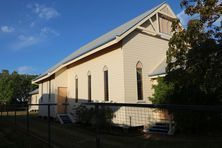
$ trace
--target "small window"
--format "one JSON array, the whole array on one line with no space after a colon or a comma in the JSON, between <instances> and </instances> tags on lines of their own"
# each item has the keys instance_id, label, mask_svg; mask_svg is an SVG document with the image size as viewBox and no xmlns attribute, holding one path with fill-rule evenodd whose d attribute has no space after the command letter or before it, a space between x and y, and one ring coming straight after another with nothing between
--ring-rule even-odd
<instances>
[{"instance_id":1,"label":"small window","mask_svg":"<svg viewBox=\"0 0 222 148\"><path fill-rule=\"evenodd\" d=\"M109 89L108 76L108 68L105 66L103 70L104 70L104 99L105 101L109 101Z\"/></svg>"},{"instance_id":2,"label":"small window","mask_svg":"<svg viewBox=\"0 0 222 148\"><path fill-rule=\"evenodd\" d=\"M75 80L75 102L78 102L78 77L76 75Z\"/></svg>"},{"instance_id":3,"label":"small window","mask_svg":"<svg viewBox=\"0 0 222 148\"><path fill-rule=\"evenodd\" d=\"M91 102L92 98L91 97L91 74L92 73L88 72L88 102Z\"/></svg>"},{"instance_id":4,"label":"small window","mask_svg":"<svg viewBox=\"0 0 222 148\"><path fill-rule=\"evenodd\" d=\"M136 70L137 80L137 90L138 100L143 100L143 91L142 76L142 63L140 62L138 62L136 66Z\"/></svg>"}]
</instances>

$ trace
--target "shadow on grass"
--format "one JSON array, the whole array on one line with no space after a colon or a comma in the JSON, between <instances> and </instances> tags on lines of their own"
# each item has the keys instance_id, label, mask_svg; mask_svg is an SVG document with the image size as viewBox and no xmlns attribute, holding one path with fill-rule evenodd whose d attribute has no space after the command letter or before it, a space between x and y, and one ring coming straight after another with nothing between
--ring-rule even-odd
<instances>
[{"instance_id":1,"label":"shadow on grass","mask_svg":"<svg viewBox=\"0 0 222 148\"><path fill-rule=\"evenodd\" d=\"M131 134L124 131L124 133L116 134L109 134L109 132L102 132L100 136L101 138L101 148L145 148L149 147L154 148L214 148L222 148L222 138L218 137L214 138L214 137L209 138L203 137L176 136L147 135L128 135ZM28 136L25 132L26 128L26 118L22 113L17 116L16 121L16 127L14 124L14 120L13 115L8 117L3 117L0 121L0 148L45 148L49 146L37 138L32 136ZM54 148L89 148L96 148L95 141L95 131L91 127L87 127L73 124L67 125L62 125L52 119L52 137L51 137ZM47 120L39 117L35 114L30 114L30 133L39 137L43 140L47 140Z\"/></svg>"}]
</instances>

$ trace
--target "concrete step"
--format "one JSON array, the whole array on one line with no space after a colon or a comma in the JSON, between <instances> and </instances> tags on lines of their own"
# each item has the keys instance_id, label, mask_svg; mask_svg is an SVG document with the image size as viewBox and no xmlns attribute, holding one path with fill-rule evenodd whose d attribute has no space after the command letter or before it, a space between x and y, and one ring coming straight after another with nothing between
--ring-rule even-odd
<instances>
[{"instance_id":1,"label":"concrete step","mask_svg":"<svg viewBox=\"0 0 222 148\"><path fill-rule=\"evenodd\" d=\"M148 128L143 130L144 132L151 133L165 134L169 134L170 128L170 123L162 122L159 122L155 123L151 126Z\"/></svg>"},{"instance_id":2,"label":"concrete step","mask_svg":"<svg viewBox=\"0 0 222 148\"><path fill-rule=\"evenodd\" d=\"M58 114L57 116L61 124L71 124L72 122L70 118L67 114Z\"/></svg>"},{"instance_id":3,"label":"concrete step","mask_svg":"<svg viewBox=\"0 0 222 148\"><path fill-rule=\"evenodd\" d=\"M159 132L168 133L169 129L170 128L161 128L151 127L153 128L149 128L149 132Z\"/></svg>"}]
</instances>

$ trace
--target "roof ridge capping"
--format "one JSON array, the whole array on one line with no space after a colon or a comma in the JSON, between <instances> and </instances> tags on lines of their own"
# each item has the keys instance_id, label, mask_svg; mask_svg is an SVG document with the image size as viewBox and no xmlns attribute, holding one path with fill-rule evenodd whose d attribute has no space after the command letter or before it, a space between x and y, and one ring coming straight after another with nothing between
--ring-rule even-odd
<instances>
[{"instance_id":1,"label":"roof ridge capping","mask_svg":"<svg viewBox=\"0 0 222 148\"><path fill-rule=\"evenodd\" d=\"M91 51L96 48L101 46L111 41L117 39L115 38L119 37L135 26L148 16L153 12L163 5L167 3L165 1L155 7L147 11L123 24L104 34L92 41L87 44L86 44L78 49L68 56L59 62L55 65L50 68L45 72L33 80L34 81L35 81L49 74L56 69L62 65L67 63L77 58L82 55L86 54L86 53Z\"/></svg>"}]
</instances>

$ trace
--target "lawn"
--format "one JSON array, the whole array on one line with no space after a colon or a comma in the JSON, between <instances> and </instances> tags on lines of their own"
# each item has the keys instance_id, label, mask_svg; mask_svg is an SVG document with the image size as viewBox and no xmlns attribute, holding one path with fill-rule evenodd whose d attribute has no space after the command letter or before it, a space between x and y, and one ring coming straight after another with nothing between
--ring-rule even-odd
<instances>
[{"instance_id":1,"label":"lawn","mask_svg":"<svg viewBox=\"0 0 222 148\"><path fill-rule=\"evenodd\" d=\"M183 148L209 148L222 147L222 137L206 137L174 136L147 135L130 134L124 131L113 134L101 134L101 147L104 148L144 148L148 147L155 148L176 148L178 147ZM5 148L43 148L47 147L47 120L40 118L35 114L30 114L30 133L29 137L26 133L26 117L24 116L25 112L18 112L16 120L16 126L15 124L14 113L10 113L8 118L5 113L0 120L0 138L1 140L0 147ZM57 122L53 121L52 122L51 130L52 134L52 144L54 148L89 148L96 148L95 141L95 131L91 128L73 124L69 125L62 125Z\"/></svg>"}]
</instances>

